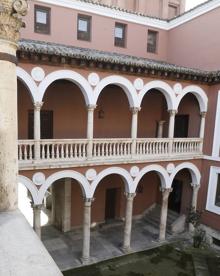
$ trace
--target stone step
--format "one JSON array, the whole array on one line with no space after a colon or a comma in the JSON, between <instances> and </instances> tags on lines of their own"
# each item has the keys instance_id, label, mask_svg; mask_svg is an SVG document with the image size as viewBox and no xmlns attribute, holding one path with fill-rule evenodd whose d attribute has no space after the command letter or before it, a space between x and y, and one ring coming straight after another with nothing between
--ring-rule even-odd
<instances>
[{"instance_id":1,"label":"stone step","mask_svg":"<svg viewBox=\"0 0 220 276\"><path fill-rule=\"evenodd\" d=\"M160 219L161 207L158 205L153 209L146 215L145 215L144 219L149 225L153 226L153 227L158 229L160 226ZM167 219L167 232L170 232L171 234L171 226L174 221L179 217L179 214L173 211L169 210L168 212Z\"/></svg>"}]
</instances>

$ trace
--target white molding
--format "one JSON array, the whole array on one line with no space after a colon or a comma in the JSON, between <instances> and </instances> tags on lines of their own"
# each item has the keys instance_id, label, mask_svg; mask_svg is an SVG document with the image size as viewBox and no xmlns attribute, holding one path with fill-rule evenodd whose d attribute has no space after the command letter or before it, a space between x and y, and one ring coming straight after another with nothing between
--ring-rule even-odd
<instances>
[{"instance_id":1,"label":"white molding","mask_svg":"<svg viewBox=\"0 0 220 276\"><path fill-rule=\"evenodd\" d=\"M220 144L220 140L219 136L220 132L220 89L218 92L218 96L216 110L215 122L214 135L213 141L212 156L216 158L219 158Z\"/></svg>"},{"instance_id":2,"label":"white molding","mask_svg":"<svg viewBox=\"0 0 220 276\"><path fill-rule=\"evenodd\" d=\"M81 90L84 96L85 101L87 105L93 104L94 100L93 90L92 90L91 86L87 80L83 76L76 72L71 70L57 70L47 75L43 81L39 84L38 91L38 96L37 101L43 101L43 98L46 91L50 84L52 84L54 81L64 79L72 82L78 86Z\"/></svg>"},{"instance_id":3,"label":"white molding","mask_svg":"<svg viewBox=\"0 0 220 276\"><path fill-rule=\"evenodd\" d=\"M140 181L143 177L145 175L150 172L156 172L160 178L161 183L161 187L166 188L168 187L169 183L169 176L165 168L159 165L152 164L154 165L149 165L141 169L141 170L136 178L135 178L133 187L133 193L135 192L138 185Z\"/></svg>"},{"instance_id":4,"label":"white molding","mask_svg":"<svg viewBox=\"0 0 220 276\"><path fill-rule=\"evenodd\" d=\"M68 178L75 179L79 184L81 188L83 196L87 198L92 198L92 195L89 182L88 181L85 176L78 172L70 170L63 170L65 171L60 171L53 174L49 176L39 190L39 194L38 198L39 202L43 202L43 199L46 192L49 187L56 181L60 179Z\"/></svg>"},{"instance_id":5,"label":"white molding","mask_svg":"<svg viewBox=\"0 0 220 276\"><path fill-rule=\"evenodd\" d=\"M170 180L169 187L170 189L172 186L173 181L178 172L184 169L188 169L191 175L192 181L193 184L200 185L201 175L201 174L198 168L193 164L189 162L184 162L175 167L175 168L170 176Z\"/></svg>"},{"instance_id":6,"label":"white molding","mask_svg":"<svg viewBox=\"0 0 220 276\"><path fill-rule=\"evenodd\" d=\"M211 156L205 155L204 155L202 159L207 160L220 162L220 157Z\"/></svg>"},{"instance_id":7,"label":"white molding","mask_svg":"<svg viewBox=\"0 0 220 276\"><path fill-rule=\"evenodd\" d=\"M157 80L153 80L155 81L151 81L145 84L143 88L138 95L139 106L141 106L142 101L146 93L147 93L152 89L156 89L158 90L165 96L167 104L168 110L174 110L176 105L176 99L174 91L170 85L163 81Z\"/></svg>"},{"instance_id":8,"label":"white molding","mask_svg":"<svg viewBox=\"0 0 220 276\"><path fill-rule=\"evenodd\" d=\"M133 180L129 172L126 170L122 168L118 167L111 167L106 169L105 169L98 174L95 179L92 183L91 185L92 195L94 196L96 189L102 179L109 175L116 174L116 175L120 175L123 179L125 186L125 191L129 193L133 193L136 192L132 189L133 185Z\"/></svg>"},{"instance_id":9,"label":"white molding","mask_svg":"<svg viewBox=\"0 0 220 276\"><path fill-rule=\"evenodd\" d=\"M157 28L165 30L170 30L176 27L192 20L198 17L219 7L220 7L220 0L214 0L206 3L201 6L194 9L178 17L173 19L170 21L162 20L155 18L148 17L130 13L125 11L114 9L107 7L86 2L77 1L69 0L36 0L39 2L46 4L54 5L77 10L90 13L112 18L118 20L124 20L128 22L139 24L146 26Z\"/></svg>"},{"instance_id":10,"label":"white molding","mask_svg":"<svg viewBox=\"0 0 220 276\"><path fill-rule=\"evenodd\" d=\"M217 186L218 174L220 174L220 167L217 167L211 166L210 169L209 181L208 190L206 206L206 210L214 213L220 215L220 207L216 206L215 203L216 192Z\"/></svg>"},{"instance_id":11,"label":"white molding","mask_svg":"<svg viewBox=\"0 0 220 276\"><path fill-rule=\"evenodd\" d=\"M100 94L106 86L111 84L114 85L121 87L126 94L130 105L130 107L139 107L137 92L133 85L127 78L116 75L112 75L106 77L101 80L94 90L94 101L92 104L96 105Z\"/></svg>"},{"instance_id":12,"label":"white molding","mask_svg":"<svg viewBox=\"0 0 220 276\"><path fill-rule=\"evenodd\" d=\"M38 89L36 84L34 80L32 78L30 74L25 71L25 70L20 67L17 67L16 70L16 74L18 79L26 86L31 97L33 103L37 101L37 93Z\"/></svg>"},{"instance_id":13,"label":"white molding","mask_svg":"<svg viewBox=\"0 0 220 276\"><path fill-rule=\"evenodd\" d=\"M180 94L177 96L176 105L175 109L178 110L179 105L184 96L190 93L194 95L198 101L200 108L200 112L207 112L208 106L208 98L204 90L198 86L196 85L188 85L190 86L186 86L182 91L181 94Z\"/></svg>"},{"instance_id":14,"label":"white molding","mask_svg":"<svg viewBox=\"0 0 220 276\"><path fill-rule=\"evenodd\" d=\"M20 175L18 177L18 184L20 183L24 185L31 194L33 202L34 202L34 204L38 205L42 203L39 199L39 191L32 181L28 178L26 176Z\"/></svg>"}]
</instances>

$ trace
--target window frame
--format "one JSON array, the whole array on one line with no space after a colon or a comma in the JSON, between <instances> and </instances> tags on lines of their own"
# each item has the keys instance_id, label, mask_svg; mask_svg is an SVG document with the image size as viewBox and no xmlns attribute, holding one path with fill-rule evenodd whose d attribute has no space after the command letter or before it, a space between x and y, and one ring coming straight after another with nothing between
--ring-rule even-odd
<instances>
[{"instance_id":1,"label":"window frame","mask_svg":"<svg viewBox=\"0 0 220 276\"><path fill-rule=\"evenodd\" d=\"M126 48L127 46L127 24L122 23L118 22L115 22L114 31L114 45L115 47ZM122 39L118 38L115 36L115 32L117 27L122 27L123 31L122 29L123 38Z\"/></svg>"},{"instance_id":2,"label":"window frame","mask_svg":"<svg viewBox=\"0 0 220 276\"><path fill-rule=\"evenodd\" d=\"M42 6L38 5L34 5L34 32L37 33L41 34L50 35L51 31L51 8L49 7ZM45 12L47 16L47 19L46 17L47 22L46 24L40 23L37 22L37 11ZM43 27L44 25L45 27L45 28Z\"/></svg>"},{"instance_id":3,"label":"window frame","mask_svg":"<svg viewBox=\"0 0 220 276\"><path fill-rule=\"evenodd\" d=\"M155 30L149 29L148 28L147 37L147 53L153 54L157 54L158 52L158 48L159 36L159 32ZM153 45L150 45L148 39L149 39L149 35L150 33L154 33L156 36L154 49L156 50L151 50L150 47L151 46Z\"/></svg>"},{"instance_id":4,"label":"window frame","mask_svg":"<svg viewBox=\"0 0 220 276\"><path fill-rule=\"evenodd\" d=\"M216 214L220 215L220 206L216 205L216 195L217 191L218 179L220 176L220 167L216 167L212 166L210 168L209 180L208 187L207 199L206 204L206 210Z\"/></svg>"},{"instance_id":5,"label":"window frame","mask_svg":"<svg viewBox=\"0 0 220 276\"><path fill-rule=\"evenodd\" d=\"M77 40L79 40L91 42L92 36L92 16L87 15L83 14L78 14L77 17ZM80 19L86 21L87 21L87 28L88 28L87 32L81 31L79 29L79 21Z\"/></svg>"}]
</instances>

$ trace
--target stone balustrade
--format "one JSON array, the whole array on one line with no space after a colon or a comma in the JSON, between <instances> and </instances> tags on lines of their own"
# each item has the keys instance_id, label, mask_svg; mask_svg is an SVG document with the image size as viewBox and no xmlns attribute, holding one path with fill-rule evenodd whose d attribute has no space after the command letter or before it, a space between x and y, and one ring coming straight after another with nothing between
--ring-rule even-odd
<instances>
[{"instance_id":1,"label":"stone balustrade","mask_svg":"<svg viewBox=\"0 0 220 276\"><path fill-rule=\"evenodd\" d=\"M92 155L88 156L88 151L90 140L86 139L67 139L39 140L40 141L33 140L18 140L18 154L19 166L23 168L23 165L33 164L48 163L48 166L54 162L57 163L71 161L71 163L76 162L76 163L90 161L99 161L110 162L116 160L124 161L135 160L145 160L162 158L166 157L170 157L174 158L183 156L192 157L202 154L201 148L202 150L203 139L197 138L144 138L136 139L135 151L132 152L133 139L121 139L116 138L112 139L92 139ZM40 152L39 153L35 152L37 148Z\"/></svg>"}]
</instances>

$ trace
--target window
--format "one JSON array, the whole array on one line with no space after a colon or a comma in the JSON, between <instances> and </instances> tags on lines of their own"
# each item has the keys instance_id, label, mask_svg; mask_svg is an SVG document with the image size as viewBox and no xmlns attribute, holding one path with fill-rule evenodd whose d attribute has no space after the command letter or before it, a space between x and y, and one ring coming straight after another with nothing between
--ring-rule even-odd
<instances>
[{"instance_id":1,"label":"window","mask_svg":"<svg viewBox=\"0 0 220 276\"><path fill-rule=\"evenodd\" d=\"M77 39L79 40L90 41L91 39L91 18L90 16L82 15L78 15L78 19L77 32Z\"/></svg>"},{"instance_id":2,"label":"window","mask_svg":"<svg viewBox=\"0 0 220 276\"><path fill-rule=\"evenodd\" d=\"M168 10L168 15L169 19L176 17L178 14L178 9L179 11L178 6L170 4L169 3Z\"/></svg>"},{"instance_id":3,"label":"window","mask_svg":"<svg viewBox=\"0 0 220 276\"><path fill-rule=\"evenodd\" d=\"M158 36L158 32L150 30L148 30L147 48L147 52L152 53L156 53L157 51L157 44Z\"/></svg>"},{"instance_id":4,"label":"window","mask_svg":"<svg viewBox=\"0 0 220 276\"><path fill-rule=\"evenodd\" d=\"M35 6L35 32L38 33L46 34L50 34L50 12L51 12L50 8L45 7L41 6Z\"/></svg>"},{"instance_id":5,"label":"window","mask_svg":"<svg viewBox=\"0 0 220 276\"><path fill-rule=\"evenodd\" d=\"M218 174L217 177L217 185L216 192L215 201L215 205L219 206L220 208L220 174Z\"/></svg>"},{"instance_id":6,"label":"window","mask_svg":"<svg viewBox=\"0 0 220 276\"><path fill-rule=\"evenodd\" d=\"M121 23L115 23L115 30L114 39L115 37L114 45L118 47L126 47L126 25Z\"/></svg>"}]
</instances>

